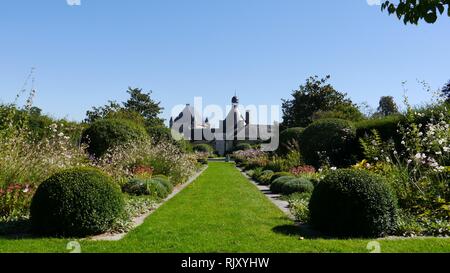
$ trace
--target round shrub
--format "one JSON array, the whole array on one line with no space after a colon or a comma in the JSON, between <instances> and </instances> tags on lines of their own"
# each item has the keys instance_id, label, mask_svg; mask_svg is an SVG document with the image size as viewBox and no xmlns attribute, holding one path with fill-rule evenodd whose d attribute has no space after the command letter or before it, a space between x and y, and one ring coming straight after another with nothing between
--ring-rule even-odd
<instances>
[{"instance_id":1,"label":"round shrub","mask_svg":"<svg viewBox=\"0 0 450 273\"><path fill-rule=\"evenodd\" d=\"M281 132L279 138L280 136L280 144L279 148L277 152L280 154L284 155L288 154L290 150L294 149L298 149L298 148L300 141L302 132L303 134L304 128L296 127L294 128L289 128Z\"/></svg>"},{"instance_id":2,"label":"round shrub","mask_svg":"<svg viewBox=\"0 0 450 273\"><path fill-rule=\"evenodd\" d=\"M274 174L271 179L271 183L272 183L277 179L284 176L291 177L295 176L294 175L288 172L278 172L274 173Z\"/></svg>"},{"instance_id":3,"label":"round shrub","mask_svg":"<svg viewBox=\"0 0 450 273\"><path fill-rule=\"evenodd\" d=\"M271 192L276 194L281 193L283 185L288 182L296 178L292 176L284 176L276 179L271 183L270 188Z\"/></svg>"},{"instance_id":4,"label":"round shrub","mask_svg":"<svg viewBox=\"0 0 450 273\"><path fill-rule=\"evenodd\" d=\"M194 152L205 153L212 154L214 151L213 147L208 144L197 144L193 146L193 150Z\"/></svg>"},{"instance_id":5,"label":"round shrub","mask_svg":"<svg viewBox=\"0 0 450 273\"><path fill-rule=\"evenodd\" d=\"M236 151L244 151L252 149L252 146L248 143L240 143L236 145L233 150Z\"/></svg>"},{"instance_id":6,"label":"round shrub","mask_svg":"<svg viewBox=\"0 0 450 273\"><path fill-rule=\"evenodd\" d=\"M304 160L307 165L311 165L317 168L321 167L324 159L329 160L329 163L333 166L339 167L348 166L352 164L354 160L352 151L355 149L356 141L356 130L352 123L349 121L337 119L325 119L323 120L318 120L306 128L300 138L300 148Z\"/></svg>"},{"instance_id":7,"label":"round shrub","mask_svg":"<svg viewBox=\"0 0 450 273\"><path fill-rule=\"evenodd\" d=\"M88 145L88 152L96 157L100 157L106 153L111 148L117 145L125 144L131 141L143 139L149 136L148 135L145 128L140 125L136 124L129 120L115 119L102 119L93 123L86 129L82 132L82 142Z\"/></svg>"},{"instance_id":8,"label":"round shrub","mask_svg":"<svg viewBox=\"0 0 450 273\"><path fill-rule=\"evenodd\" d=\"M131 195L140 196L144 195L153 196L161 199L166 198L169 194L169 189L167 184L158 179L148 179L144 180L140 179L131 179L122 187L122 191Z\"/></svg>"},{"instance_id":9,"label":"round shrub","mask_svg":"<svg viewBox=\"0 0 450 273\"><path fill-rule=\"evenodd\" d=\"M280 193L284 194L285 195L289 195L295 193L308 193L313 192L314 188L314 185L308 180L304 178L295 178L288 181L283 184L281 184L281 188Z\"/></svg>"},{"instance_id":10,"label":"round shrub","mask_svg":"<svg viewBox=\"0 0 450 273\"><path fill-rule=\"evenodd\" d=\"M333 235L343 236L366 237L373 237L382 236L388 234L395 229L396 217L396 200L392 192L385 182L382 177L363 170L338 170L325 177L315 188L312 195L310 203L311 223L318 229Z\"/></svg>"},{"instance_id":11,"label":"round shrub","mask_svg":"<svg viewBox=\"0 0 450 273\"><path fill-rule=\"evenodd\" d=\"M124 203L123 196L118 186L107 176L97 169L91 168L75 168L60 172L50 177L39 186L36 193L33 198L30 210L32 227L36 233L45 235L68 236L86 236L98 234L105 232L111 228L115 221L121 214L124 208Z\"/></svg>"}]
</instances>

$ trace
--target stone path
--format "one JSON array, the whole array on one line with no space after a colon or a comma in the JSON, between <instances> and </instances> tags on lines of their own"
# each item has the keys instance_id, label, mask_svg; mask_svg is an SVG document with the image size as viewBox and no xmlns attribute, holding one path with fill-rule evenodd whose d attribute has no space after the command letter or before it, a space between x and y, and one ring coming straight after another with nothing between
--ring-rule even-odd
<instances>
[{"instance_id":1,"label":"stone path","mask_svg":"<svg viewBox=\"0 0 450 273\"><path fill-rule=\"evenodd\" d=\"M282 195L272 193L269 186L261 185L259 184L245 173L242 169L238 168L245 177L253 184L274 204L287 215L290 219L295 220L295 218L292 214L289 208L289 202L286 201L281 199Z\"/></svg>"}]
</instances>

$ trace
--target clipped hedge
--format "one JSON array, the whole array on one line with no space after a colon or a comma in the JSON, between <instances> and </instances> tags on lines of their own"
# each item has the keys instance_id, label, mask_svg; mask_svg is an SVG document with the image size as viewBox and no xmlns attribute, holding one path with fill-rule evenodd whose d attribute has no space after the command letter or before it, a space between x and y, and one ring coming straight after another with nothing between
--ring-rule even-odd
<instances>
[{"instance_id":1,"label":"clipped hedge","mask_svg":"<svg viewBox=\"0 0 450 273\"><path fill-rule=\"evenodd\" d=\"M362 170L356 170L344 169L333 172L324 178L315 188L310 201L311 223L319 230L327 233L333 235L349 237L376 237L386 235L393 231L396 225L396 198L385 182L382 177Z\"/></svg>"},{"instance_id":2,"label":"clipped hedge","mask_svg":"<svg viewBox=\"0 0 450 273\"><path fill-rule=\"evenodd\" d=\"M88 145L88 152L92 155L98 158L105 154L109 149L115 146L127 143L134 140L139 140L148 137L148 135L145 128L129 120L119 119L102 119L93 123L86 129L82 132L82 142Z\"/></svg>"},{"instance_id":3,"label":"clipped hedge","mask_svg":"<svg viewBox=\"0 0 450 273\"><path fill-rule=\"evenodd\" d=\"M290 180L289 180L281 185L280 193L285 195L289 195L295 193L309 193L313 192L314 188L314 185L308 179L302 178L295 178Z\"/></svg>"},{"instance_id":4,"label":"clipped hedge","mask_svg":"<svg viewBox=\"0 0 450 273\"><path fill-rule=\"evenodd\" d=\"M291 149L294 148L299 148L294 146L299 146L300 141L302 133L306 129L298 127L293 127L295 128L289 128L285 130L283 130L280 134L280 143L279 147L277 151L279 154L284 155L288 154Z\"/></svg>"},{"instance_id":5,"label":"clipped hedge","mask_svg":"<svg viewBox=\"0 0 450 273\"><path fill-rule=\"evenodd\" d=\"M291 173L287 172L278 172L274 173L274 174L271 179L271 182L273 182L277 179L281 177L286 176L294 177L295 176Z\"/></svg>"},{"instance_id":6,"label":"clipped hedge","mask_svg":"<svg viewBox=\"0 0 450 273\"><path fill-rule=\"evenodd\" d=\"M108 231L123 211L124 207L124 203L123 196L118 186L109 177L98 170L93 168L75 168L60 172L50 177L39 186L33 198L30 211L31 215L31 224L34 231L39 234L55 236L79 236L81 237L98 234Z\"/></svg>"},{"instance_id":7,"label":"clipped hedge","mask_svg":"<svg viewBox=\"0 0 450 273\"><path fill-rule=\"evenodd\" d=\"M270 188L271 192L275 194L277 194L282 193L282 188L284 184L297 178L290 176L284 176L276 179L271 183Z\"/></svg>"},{"instance_id":8,"label":"clipped hedge","mask_svg":"<svg viewBox=\"0 0 450 273\"><path fill-rule=\"evenodd\" d=\"M315 122L308 126L301 135L300 142L300 147L304 161L307 165L311 165L319 169L323 163L324 158L327 158L332 166L341 167L348 166L357 162L353 152L358 143L356 135L356 130L352 123L349 121L337 119L323 119Z\"/></svg>"}]
</instances>

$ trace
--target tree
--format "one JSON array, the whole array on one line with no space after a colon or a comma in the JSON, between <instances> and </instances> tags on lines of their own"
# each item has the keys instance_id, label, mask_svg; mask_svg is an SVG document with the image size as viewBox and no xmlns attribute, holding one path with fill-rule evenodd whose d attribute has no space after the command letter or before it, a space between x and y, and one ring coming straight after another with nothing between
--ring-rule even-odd
<instances>
[{"instance_id":1,"label":"tree","mask_svg":"<svg viewBox=\"0 0 450 273\"><path fill-rule=\"evenodd\" d=\"M399 112L398 107L395 102L393 97L391 96L382 96L380 100L376 115L387 116L394 114L396 114Z\"/></svg>"},{"instance_id":2,"label":"tree","mask_svg":"<svg viewBox=\"0 0 450 273\"><path fill-rule=\"evenodd\" d=\"M443 90L441 90L443 94L442 94L444 98L447 103L450 103L450 79L447 84L441 89Z\"/></svg>"},{"instance_id":3,"label":"tree","mask_svg":"<svg viewBox=\"0 0 450 273\"><path fill-rule=\"evenodd\" d=\"M420 20L424 20L428 23L435 23L438 17L438 15L442 15L445 11L445 7L447 6L447 14L450 18L450 0L399 0L398 4L394 4L393 1L385 1L381 7L382 11L387 10L389 14L395 14L401 21L402 17L404 24L408 24L408 23L417 25Z\"/></svg>"},{"instance_id":4,"label":"tree","mask_svg":"<svg viewBox=\"0 0 450 273\"><path fill-rule=\"evenodd\" d=\"M336 110L340 106L352 107L357 108L347 97L347 94L336 91L333 86L327 83L331 76L327 76L319 80L318 75L307 79L305 85L301 85L298 90L293 91L292 95L293 99L291 100L283 100L282 111L283 109L283 128L301 127L305 127L312 123L314 119L314 114L321 111L323 112Z\"/></svg>"},{"instance_id":5,"label":"tree","mask_svg":"<svg viewBox=\"0 0 450 273\"><path fill-rule=\"evenodd\" d=\"M160 105L160 102L156 102L151 99L151 91L148 93L143 93L141 89L130 87L127 91L131 98L121 104L115 101L109 101L107 105L100 107L93 107L92 111L87 111L87 115L86 122L91 123L99 119L108 118L120 118L133 120L138 123L142 123L147 127L164 126L164 120L158 117L161 113L163 109Z\"/></svg>"},{"instance_id":6,"label":"tree","mask_svg":"<svg viewBox=\"0 0 450 273\"><path fill-rule=\"evenodd\" d=\"M123 103L124 106L127 110L139 113L141 115L145 118L147 125L152 126L163 126L164 120L159 118L158 116L164 109L160 106L160 102L156 102L151 99L151 95L152 91L148 93L143 93L142 89L134 88L129 88L127 92L130 94L130 99L128 101Z\"/></svg>"}]
</instances>

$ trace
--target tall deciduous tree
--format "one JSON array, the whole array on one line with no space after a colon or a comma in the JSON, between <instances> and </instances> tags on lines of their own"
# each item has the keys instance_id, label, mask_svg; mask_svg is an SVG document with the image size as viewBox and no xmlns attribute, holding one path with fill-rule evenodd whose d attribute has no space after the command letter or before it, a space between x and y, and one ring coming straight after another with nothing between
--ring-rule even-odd
<instances>
[{"instance_id":1,"label":"tall deciduous tree","mask_svg":"<svg viewBox=\"0 0 450 273\"><path fill-rule=\"evenodd\" d=\"M298 90L293 91L291 100L283 100L282 111L283 109L283 127L287 128L294 127L305 127L312 123L314 119L314 114L321 111L332 111L342 106L358 108L347 98L347 94L336 91L333 86L326 82L330 79L330 75L321 79L317 76L307 78L305 85L301 85Z\"/></svg>"},{"instance_id":2,"label":"tall deciduous tree","mask_svg":"<svg viewBox=\"0 0 450 273\"><path fill-rule=\"evenodd\" d=\"M377 115L386 116L393 115L391 114L396 114L399 112L398 107L395 102L393 97L391 96L382 96L380 100L378 109L377 110Z\"/></svg>"},{"instance_id":3,"label":"tall deciduous tree","mask_svg":"<svg viewBox=\"0 0 450 273\"><path fill-rule=\"evenodd\" d=\"M401 20L406 24L418 24L420 20L424 20L428 23L435 23L439 15L446 13L450 18L450 0L400 0L396 1L385 1L382 5L382 11L387 10L389 14L394 14Z\"/></svg>"}]
</instances>

